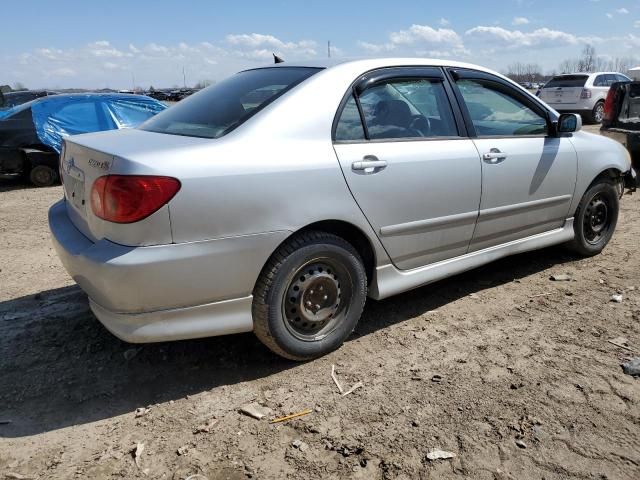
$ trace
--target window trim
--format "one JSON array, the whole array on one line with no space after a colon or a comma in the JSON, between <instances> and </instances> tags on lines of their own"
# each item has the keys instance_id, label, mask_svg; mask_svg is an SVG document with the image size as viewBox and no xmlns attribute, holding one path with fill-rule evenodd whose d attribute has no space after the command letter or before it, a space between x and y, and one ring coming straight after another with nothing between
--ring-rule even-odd
<instances>
[{"instance_id":1,"label":"window trim","mask_svg":"<svg viewBox=\"0 0 640 480\"><path fill-rule=\"evenodd\" d=\"M345 93L334 116L331 133L331 141L335 144L389 143L394 142L406 142L452 140L460 140L469 138L462 114L455 99L453 90L442 67L438 66L395 66L379 68L365 72L357 77ZM361 93L378 84L392 80L418 79L437 80L443 84L446 98L450 107L453 119L458 135L454 136L420 137L407 137L384 139L371 139L368 131L359 97ZM365 137L365 139L357 140L336 140L337 127L346 104L349 100L350 96L354 97L358 110Z\"/></svg>"},{"instance_id":2,"label":"window trim","mask_svg":"<svg viewBox=\"0 0 640 480\"><path fill-rule=\"evenodd\" d=\"M533 97L527 92L516 87L509 82L497 76L485 72L469 69L463 69L452 67L445 70L451 82L455 97L462 112L467 129L471 138L486 139L540 138L555 137L554 133L558 118L553 112L547 109L537 97ZM482 136L478 135L461 92L457 85L457 80L479 80L496 84L507 91L516 99L536 113L540 114L547 121L547 132L544 134L520 135L494 135Z\"/></svg>"}]
</instances>

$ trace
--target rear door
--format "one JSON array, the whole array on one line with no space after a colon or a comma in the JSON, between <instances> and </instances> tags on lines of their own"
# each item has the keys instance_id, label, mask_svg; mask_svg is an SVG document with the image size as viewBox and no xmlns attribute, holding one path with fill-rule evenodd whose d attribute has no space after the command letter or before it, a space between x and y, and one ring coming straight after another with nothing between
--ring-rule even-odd
<instances>
[{"instance_id":1,"label":"rear door","mask_svg":"<svg viewBox=\"0 0 640 480\"><path fill-rule=\"evenodd\" d=\"M450 86L444 82L444 72L438 68L397 68L373 72L362 78L345 99L334 129L334 147L351 192L397 267L401 269L410 269L467 253L475 226L480 198L481 178L480 158L472 141L466 137L459 111L452 108Z\"/></svg>"},{"instance_id":2,"label":"rear door","mask_svg":"<svg viewBox=\"0 0 640 480\"><path fill-rule=\"evenodd\" d=\"M594 79L592 91L592 98L599 99L605 99L612 84L615 83L615 76L611 74L599 74Z\"/></svg>"},{"instance_id":3,"label":"rear door","mask_svg":"<svg viewBox=\"0 0 640 480\"><path fill-rule=\"evenodd\" d=\"M549 136L548 112L532 98L499 77L470 70L452 70L459 98L468 123L467 127L482 158L482 196L478 220L470 251L479 250L562 227L570 214L569 209L575 187L577 171L577 154L569 138Z\"/></svg>"}]
</instances>

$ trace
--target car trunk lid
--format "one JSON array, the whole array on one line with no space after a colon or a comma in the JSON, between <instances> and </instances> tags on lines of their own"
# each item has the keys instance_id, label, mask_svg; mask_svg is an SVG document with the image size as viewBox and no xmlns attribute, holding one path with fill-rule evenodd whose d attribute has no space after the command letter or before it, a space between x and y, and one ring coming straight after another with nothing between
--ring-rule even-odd
<instances>
[{"instance_id":1,"label":"car trunk lid","mask_svg":"<svg viewBox=\"0 0 640 480\"><path fill-rule=\"evenodd\" d=\"M172 156L171 151L195 145L210 144L211 140L160 134L133 129L69 136L65 141L61 162L61 178L63 182L68 215L75 226L86 236L94 242L104 239L124 245L152 245L172 243L168 203L148 217L134 223L115 223L100 219L91 209L91 189L98 178L107 175L152 175L175 176L177 154Z\"/></svg>"}]
</instances>

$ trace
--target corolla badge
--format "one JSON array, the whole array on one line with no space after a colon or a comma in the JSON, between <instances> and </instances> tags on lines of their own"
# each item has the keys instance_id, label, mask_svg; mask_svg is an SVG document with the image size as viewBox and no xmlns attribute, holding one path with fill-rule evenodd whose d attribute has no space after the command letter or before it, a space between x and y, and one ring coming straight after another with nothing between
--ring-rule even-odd
<instances>
[{"instance_id":1,"label":"corolla badge","mask_svg":"<svg viewBox=\"0 0 640 480\"><path fill-rule=\"evenodd\" d=\"M106 171L109 170L110 166L110 162L106 161L100 161L93 159L89 159L88 163L89 163L90 166L101 169Z\"/></svg>"}]
</instances>

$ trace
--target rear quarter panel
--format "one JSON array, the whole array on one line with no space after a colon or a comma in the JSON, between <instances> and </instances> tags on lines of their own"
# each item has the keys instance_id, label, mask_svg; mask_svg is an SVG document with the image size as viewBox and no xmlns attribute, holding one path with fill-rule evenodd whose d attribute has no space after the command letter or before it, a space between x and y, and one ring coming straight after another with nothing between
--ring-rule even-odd
<instances>
[{"instance_id":1,"label":"rear quarter panel","mask_svg":"<svg viewBox=\"0 0 640 480\"><path fill-rule=\"evenodd\" d=\"M378 262L387 263L388 259L371 227L351 195L339 165L331 139L332 121L344 94L359 72L343 76L332 71L319 73L269 106L237 130L220 139L211 141L211 146L198 151L191 151L180 169L181 191L170 204L171 218L174 240L178 242L208 239L284 230L294 232L314 222L328 220L341 220L356 226L372 240ZM390 192L379 192L384 196Z\"/></svg>"}]
</instances>

